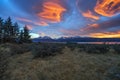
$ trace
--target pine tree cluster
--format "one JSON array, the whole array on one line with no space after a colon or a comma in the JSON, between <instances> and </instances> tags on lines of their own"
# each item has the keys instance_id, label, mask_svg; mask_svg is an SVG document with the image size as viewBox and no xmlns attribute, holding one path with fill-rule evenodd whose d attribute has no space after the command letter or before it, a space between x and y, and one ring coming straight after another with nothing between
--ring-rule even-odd
<instances>
[{"instance_id":1,"label":"pine tree cluster","mask_svg":"<svg viewBox=\"0 0 120 80\"><path fill-rule=\"evenodd\" d=\"M26 24L24 28L23 26L23 30L20 30L20 28L17 22L14 23L14 25L10 17L9 16L7 20L2 20L4 19L0 18L0 43L7 43L5 42L17 43L30 42L30 38L28 26L27 28Z\"/></svg>"}]
</instances>

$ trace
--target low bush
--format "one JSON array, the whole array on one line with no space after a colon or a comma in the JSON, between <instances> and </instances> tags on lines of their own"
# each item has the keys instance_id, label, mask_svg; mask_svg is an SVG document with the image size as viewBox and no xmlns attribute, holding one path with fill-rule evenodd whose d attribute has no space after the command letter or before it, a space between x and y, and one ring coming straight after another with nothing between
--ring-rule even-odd
<instances>
[{"instance_id":1,"label":"low bush","mask_svg":"<svg viewBox=\"0 0 120 80\"><path fill-rule=\"evenodd\" d=\"M85 51L85 52L90 53L107 53L109 51L109 47L106 45L87 45Z\"/></svg>"},{"instance_id":2,"label":"low bush","mask_svg":"<svg viewBox=\"0 0 120 80\"><path fill-rule=\"evenodd\" d=\"M73 51L77 46L78 48L78 44L73 42L68 42L67 41L66 46L72 50Z\"/></svg>"},{"instance_id":3,"label":"low bush","mask_svg":"<svg viewBox=\"0 0 120 80\"><path fill-rule=\"evenodd\" d=\"M52 44L38 44L40 45L36 44L32 46L32 54L34 58L41 57L41 58L49 56L53 56L57 54L58 53L63 53L61 52L63 48L63 46Z\"/></svg>"},{"instance_id":4,"label":"low bush","mask_svg":"<svg viewBox=\"0 0 120 80\"><path fill-rule=\"evenodd\" d=\"M26 52L30 51L30 45L28 44L11 44L7 43L2 45L1 44L1 48L4 53L4 51L8 51L7 52L7 55L11 55L12 56L18 54L22 54ZM6 52L5 52L5 53L6 53Z\"/></svg>"},{"instance_id":5,"label":"low bush","mask_svg":"<svg viewBox=\"0 0 120 80\"><path fill-rule=\"evenodd\" d=\"M113 45L112 48L114 49L115 53L120 54L120 45Z\"/></svg>"},{"instance_id":6,"label":"low bush","mask_svg":"<svg viewBox=\"0 0 120 80\"><path fill-rule=\"evenodd\" d=\"M9 47L11 51L11 55L22 54L26 52L30 51L30 49L28 45L21 44L23 45L19 44L21 45L10 45Z\"/></svg>"}]
</instances>

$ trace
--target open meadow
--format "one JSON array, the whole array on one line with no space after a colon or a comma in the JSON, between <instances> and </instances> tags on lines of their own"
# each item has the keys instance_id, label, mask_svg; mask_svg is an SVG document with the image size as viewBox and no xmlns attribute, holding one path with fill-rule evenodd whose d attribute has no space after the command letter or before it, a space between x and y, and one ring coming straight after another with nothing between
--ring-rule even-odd
<instances>
[{"instance_id":1,"label":"open meadow","mask_svg":"<svg viewBox=\"0 0 120 80\"><path fill-rule=\"evenodd\" d=\"M82 44L57 44L51 43L47 44L43 43L15 44L5 43L7 44L1 44L0 47L0 80L120 80L120 45L110 45L100 44L102 45Z\"/></svg>"}]
</instances>

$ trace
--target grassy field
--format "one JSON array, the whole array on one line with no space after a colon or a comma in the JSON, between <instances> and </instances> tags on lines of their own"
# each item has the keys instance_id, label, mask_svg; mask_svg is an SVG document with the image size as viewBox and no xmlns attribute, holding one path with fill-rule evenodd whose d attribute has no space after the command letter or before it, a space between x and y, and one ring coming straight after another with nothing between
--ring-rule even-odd
<instances>
[{"instance_id":1,"label":"grassy field","mask_svg":"<svg viewBox=\"0 0 120 80\"><path fill-rule=\"evenodd\" d=\"M91 48L92 46L96 46L97 45L87 46L83 45L82 46L82 47L75 47L79 45L74 44L70 45L67 44L65 45L56 44L58 46L63 46L58 48L61 50L55 49L56 45L54 45L54 47L50 48L51 44L48 45L44 44L36 44L30 43L32 44L18 44L20 45L14 44L2 44L0 47L0 80L120 80L120 54L115 51L111 45L107 46L106 49L109 50L105 53L100 53L99 50L97 50ZM40 47L44 45L46 45L44 49ZM45 55L40 55L41 53L42 51ZM104 48L103 47L101 44L102 48L100 46L100 50ZM54 56L53 53L50 53L50 51L54 52ZM93 53L90 51L92 49ZM43 51L41 50L46 49ZM84 50L83 48L83 46L84 46ZM45 54L47 53L49 53L49 54ZM38 55L38 57L35 56ZM120 47L118 47L119 48L120 50ZM39 55L37 54L40 53ZM36 47L37 45L37 49ZM47 49L46 47L47 45Z\"/></svg>"}]
</instances>

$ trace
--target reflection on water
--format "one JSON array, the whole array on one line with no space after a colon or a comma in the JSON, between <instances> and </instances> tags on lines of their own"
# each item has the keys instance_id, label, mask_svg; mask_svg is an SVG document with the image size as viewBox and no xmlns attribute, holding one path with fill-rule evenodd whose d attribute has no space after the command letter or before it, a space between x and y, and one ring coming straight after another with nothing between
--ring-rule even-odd
<instances>
[{"instance_id":1,"label":"reflection on water","mask_svg":"<svg viewBox=\"0 0 120 80\"><path fill-rule=\"evenodd\" d=\"M79 44L120 44L120 42L76 42Z\"/></svg>"}]
</instances>

